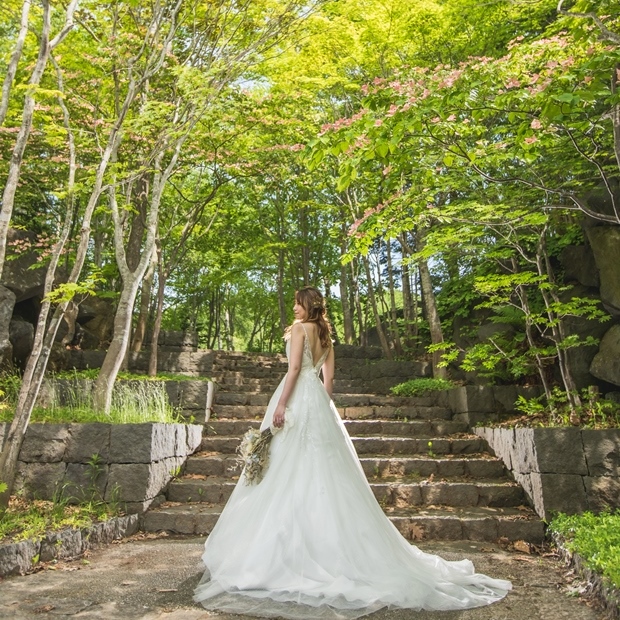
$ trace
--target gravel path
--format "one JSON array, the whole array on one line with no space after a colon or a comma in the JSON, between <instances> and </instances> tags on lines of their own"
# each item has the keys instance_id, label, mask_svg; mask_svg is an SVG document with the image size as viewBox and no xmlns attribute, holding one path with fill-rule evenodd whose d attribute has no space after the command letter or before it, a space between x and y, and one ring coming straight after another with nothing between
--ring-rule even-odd
<instances>
[{"instance_id":1,"label":"gravel path","mask_svg":"<svg viewBox=\"0 0 620 620\"><path fill-rule=\"evenodd\" d=\"M92 552L88 558L64 563L24 577L13 577L0 581L0 618L11 618L16 620L57 619L62 618L118 620L202 620L213 617L222 620L235 617L206 612L192 602L192 592L202 573L200 558L204 540L195 538L170 539L166 538L149 539L139 537ZM490 544L469 542L447 543L432 542L420 545L422 549L440 554L447 559L461 559L466 556L474 561L477 570L493 576L512 580L515 589L503 601L487 607L458 612L439 612L383 611L367 617L376 620L560 620L602 620L602 615L588 606L577 596L571 596L570 587L565 578L566 570L556 559L505 551Z\"/></svg>"}]
</instances>

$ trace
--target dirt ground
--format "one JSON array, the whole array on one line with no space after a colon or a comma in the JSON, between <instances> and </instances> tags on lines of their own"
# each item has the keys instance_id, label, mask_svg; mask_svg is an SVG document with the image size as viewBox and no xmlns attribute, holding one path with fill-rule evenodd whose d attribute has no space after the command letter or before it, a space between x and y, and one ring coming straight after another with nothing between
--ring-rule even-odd
<instances>
[{"instance_id":1,"label":"dirt ground","mask_svg":"<svg viewBox=\"0 0 620 620\"><path fill-rule=\"evenodd\" d=\"M147 538L138 537L92 552L88 557L70 562L60 562L36 573L20 577L11 577L0 581L0 617L18 620L55 619L64 618L118 620L203 620L213 617L223 620L230 616L207 612L192 602L192 592L202 573L201 556L204 540L196 538ZM474 562L477 571L513 581L514 590L502 601L490 606L466 611L448 612L381 611L367 617L373 620L587 620L602 620L603 615L587 604L579 594L579 583L574 581L565 567L552 555L543 556L507 551L491 544L469 542L447 543L434 542L419 545L423 550L435 553L452 560L468 557Z\"/></svg>"}]
</instances>

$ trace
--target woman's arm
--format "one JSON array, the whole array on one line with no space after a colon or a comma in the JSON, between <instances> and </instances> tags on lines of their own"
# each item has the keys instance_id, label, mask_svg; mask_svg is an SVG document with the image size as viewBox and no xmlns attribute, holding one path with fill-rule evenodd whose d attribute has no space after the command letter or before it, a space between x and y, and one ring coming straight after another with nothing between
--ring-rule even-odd
<instances>
[{"instance_id":1,"label":"woman's arm","mask_svg":"<svg viewBox=\"0 0 620 620\"><path fill-rule=\"evenodd\" d=\"M332 346L322 367L323 381L326 390L330 398L332 398L333 390L333 384L335 364L335 359L334 350Z\"/></svg>"},{"instance_id":2,"label":"woman's arm","mask_svg":"<svg viewBox=\"0 0 620 620\"><path fill-rule=\"evenodd\" d=\"M285 409L289 398L293 391L301 369L303 352L304 338L305 333L303 326L299 323L292 325L291 334L291 343L289 357L289 366L286 379L283 390L273 415L273 426L278 427L283 426L285 419Z\"/></svg>"}]
</instances>

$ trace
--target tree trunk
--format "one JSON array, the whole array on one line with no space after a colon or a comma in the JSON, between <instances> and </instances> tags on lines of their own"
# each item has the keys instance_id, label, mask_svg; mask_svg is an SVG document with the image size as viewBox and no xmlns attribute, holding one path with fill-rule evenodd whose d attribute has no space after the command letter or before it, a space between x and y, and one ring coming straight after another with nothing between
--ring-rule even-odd
<instances>
[{"instance_id":1,"label":"tree trunk","mask_svg":"<svg viewBox=\"0 0 620 620\"><path fill-rule=\"evenodd\" d=\"M352 315L349 300L349 292L347 270L346 265L340 264L340 280L339 285L342 308L345 344L352 345L355 341L355 334Z\"/></svg>"},{"instance_id":2,"label":"tree trunk","mask_svg":"<svg viewBox=\"0 0 620 620\"><path fill-rule=\"evenodd\" d=\"M279 249L278 254L278 267L277 284L278 302L280 326L283 333L288 325L288 321L286 307L286 301L284 295L284 253L283 249Z\"/></svg>"},{"instance_id":3,"label":"tree trunk","mask_svg":"<svg viewBox=\"0 0 620 620\"><path fill-rule=\"evenodd\" d=\"M34 92L40 83L51 53L56 46L65 39L73 27L73 15L79 0L71 0L66 9L66 17L64 27L54 39L50 41L50 0L43 0L43 24L40 38L39 53L25 96L22 114L22 122L12 152L8 172L2 197L2 206L0 210L0 279L1 279L6 253L6 241L20 176L24 153L28 142L32 127L35 104Z\"/></svg>"},{"instance_id":4,"label":"tree trunk","mask_svg":"<svg viewBox=\"0 0 620 620\"><path fill-rule=\"evenodd\" d=\"M352 260L351 265L353 297L358 322L360 338L359 342L360 346L367 346L367 334L366 329L367 325L364 319L364 315L361 304L359 282L359 260L357 257Z\"/></svg>"},{"instance_id":5,"label":"tree trunk","mask_svg":"<svg viewBox=\"0 0 620 620\"><path fill-rule=\"evenodd\" d=\"M440 344L444 342L440 318L437 309L435 297L430 273L426 259L422 258L418 258L417 263L420 276L420 282L430 331L431 341L432 344ZM432 356L433 377L438 378L447 378L447 368L438 366L441 360L442 351L433 351ZM419 233L418 240L418 252L422 250L424 246L423 237Z\"/></svg>"},{"instance_id":6,"label":"tree trunk","mask_svg":"<svg viewBox=\"0 0 620 620\"><path fill-rule=\"evenodd\" d=\"M157 253L153 250L152 258L143 282L140 297L140 304L139 315L134 332L133 340L131 346L131 351L136 352L140 352L142 348L147 329L152 290L154 275L157 264Z\"/></svg>"},{"instance_id":7,"label":"tree trunk","mask_svg":"<svg viewBox=\"0 0 620 620\"><path fill-rule=\"evenodd\" d=\"M385 355L388 360L391 360L393 356L383 329L374 291L369 261L368 256L363 256L362 259L365 269L367 278L368 293L373 313L375 319L376 327L381 346Z\"/></svg>"},{"instance_id":8,"label":"tree trunk","mask_svg":"<svg viewBox=\"0 0 620 620\"><path fill-rule=\"evenodd\" d=\"M386 239L387 266L390 302L390 311L393 339L397 355L403 355L403 350L400 337L397 312L395 297L395 286L393 274L393 269L391 249L391 239Z\"/></svg>"},{"instance_id":9,"label":"tree trunk","mask_svg":"<svg viewBox=\"0 0 620 620\"><path fill-rule=\"evenodd\" d=\"M157 375L158 365L158 345L163 316L163 308L165 296L165 287L167 279L167 275L162 267L162 263L161 248L157 244L156 249L158 260L158 284L156 298L156 307L150 346L148 372L148 376L153 377Z\"/></svg>"},{"instance_id":10,"label":"tree trunk","mask_svg":"<svg viewBox=\"0 0 620 620\"><path fill-rule=\"evenodd\" d=\"M3 85L0 101L0 127L4 122L8 109L9 101L9 97L13 81L15 77L20 59L22 54L24 42L28 31L28 20L31 4L31 0L24 0L21 13L20 28L16 41L15 46L8 65Z\"/></svg>"}]
</instances>

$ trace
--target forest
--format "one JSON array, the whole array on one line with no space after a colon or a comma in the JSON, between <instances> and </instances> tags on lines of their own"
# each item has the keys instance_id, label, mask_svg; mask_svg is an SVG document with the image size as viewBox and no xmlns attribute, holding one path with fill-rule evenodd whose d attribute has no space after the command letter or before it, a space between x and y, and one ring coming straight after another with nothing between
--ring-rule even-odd
<instances>
[{"instance_id":1,"label":"forest","mask_svg":"<svg viewBox=\"0 0 620 620\"><path fill-rule=\"evenodd\" d=\"M540 384L549 398L557 384L577 406L579 389L594 381L588 368L602 338L620 314L618 167L620 160L620 42L618 1L531 0L161 0L147 3L139 0L6 0L0 9L0 66L4 77L0 107L0 264L4 277L25 254L34 258L27 271L40 273L43 293L28 306L14 299L2 316L32 323L32 352L23 365L24 383L39 381L62 335L63 345L108 349L96 388L99 407L109 407L111 388L127 352L150 347L152 375L157 367L157 343L161 330L196 330L201 348L281 352L283 329L291 322L294 290L310 283L324 291L337 343L380 346L388 360L431 356L436 377ZM99 307L98 331L74 318L88 305ZM614 376L599 378L604 389L614 389ZM64 320L74 324L67 339ZM33 397L23 390L23 407Z\"/></svg>"}]
</instances>

